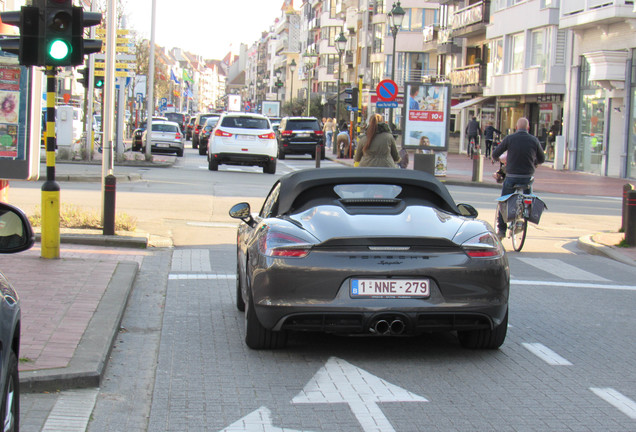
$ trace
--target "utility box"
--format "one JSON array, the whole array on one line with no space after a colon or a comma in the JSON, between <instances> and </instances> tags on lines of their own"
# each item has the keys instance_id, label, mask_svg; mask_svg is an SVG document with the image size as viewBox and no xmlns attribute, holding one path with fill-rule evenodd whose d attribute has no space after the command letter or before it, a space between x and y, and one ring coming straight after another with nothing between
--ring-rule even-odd
<instances>
[{"instance_id":1,"label":"utility box","mask_svg":"<svg viewBox=\"0 0 636 432\"><path fill-rule=\"evenodd\" d=\"M80 109L72 106L58 106L56 109L56 138L58 147L68 146L69 147L81 140L82 126L82 114Z\"/></svg>"}]
</instances>

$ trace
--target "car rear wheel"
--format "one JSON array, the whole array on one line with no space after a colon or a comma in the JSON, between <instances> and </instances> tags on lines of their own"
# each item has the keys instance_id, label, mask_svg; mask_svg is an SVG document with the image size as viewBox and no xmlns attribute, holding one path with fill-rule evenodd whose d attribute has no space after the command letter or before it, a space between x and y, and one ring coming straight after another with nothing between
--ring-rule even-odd
<instances>
[{"instance_id":1,"label":"car rear wheel","mask_svg":"<svg viewBox=\"0 0 636 432\"><path fill-rule=\"evenodd\" d=\"M207 146L205 147L202 145L200 145L199 148L199 155L201 155L202 156L207 154Z\"/></svg>"},{"instance_id":2,"label":"car rear wheel","mask_svg":"<svg viewBox=\"0 0 636 432\"><path fill-rule=\"evenodd\" d=\"M502 345L506 337L508 324L508 312L507 310L505 316L501 324L493 329L486 329L463 331L457 331L460 344L465 348L474 349L497 349Z\"/></svg>"},{"instance_id":3,"label":"car rear wheel","mask_svg":"<svg viewBox=\"0 0 636 432\"><path fill-rule=\"evenodd\" d=\"M275 174L276 170L276 159L275 159L271 161L270 161L265 164L263 168L263 172L267 174Z\"/></svg>"},{"instance_id":4,"label":"car rear wheel","mask_svg":"<svg viewBox=\"0 0 636 432\"><path fill-rule=\"evenodd\" d=\"M193 136L192 139L192 147L193 149L197 149L198 147L198 140L195 139L195 136Z\"/></svg>"},{"instance_id":5,"label":"car rear wheel","mask_svg":"<svg viewBox=\"0 0 636 432\"><path fill-rule=\"evenodd\" d=\"M280 151L279 149L279 152L278 159L283 160L285 160L285 156L286 156L284 151Z\"/></svg>"},{"instance_id":6,"label":"car rear wheel","mask_svg":"<svg viewBox=\"0 0 636 432\"><path fill-rule=\"evenodd\" d=\"M271 331L262 326L257 317L254 307L254 303L248 289L248 301L245 316L245 326L246 330L245 341L247 346L252 349L273 349L284 348L287 342L287 331Z\"/></svg>"},{"instance_id":7,"label":"car rear wheel","mask_svg":"<svg viewBox=\"0 0 636 432\"><path fill-rule=\"evenodd\" d=\"M177 151L176 154L179 157L183 157L184 151L183 153L183 149L181 149Z\"/></svg>"},{"instance_id":8,"label":"car rear wheel","mask_svg":"<svg viewBox=\"0 0 636 432\"><path fill-rule=\"evenodd\" d=\"M208 169L211 171L218 171L218 161L214 160L211 156L208 155Z\"/></svg>"},{"instance_id":9,"label":"car rear wheel","mask_svg":"<svg viewBox=\"0 0 636 432\"><path fill-rule=\"evenodd\" d=\"M11 350L8 367L8 371L4 391L4 396L0 411L0 417L2 420L3 431L19 431L19 389L18 366L18 362L15 353Z\"/></svg>"}]
</instances>

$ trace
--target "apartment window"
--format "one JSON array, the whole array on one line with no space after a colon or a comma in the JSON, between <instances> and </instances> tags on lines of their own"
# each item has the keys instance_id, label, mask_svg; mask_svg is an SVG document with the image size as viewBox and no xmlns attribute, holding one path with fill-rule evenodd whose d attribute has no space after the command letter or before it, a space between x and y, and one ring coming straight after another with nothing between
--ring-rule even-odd
<instances>
[{"instance_id":1,"label":"apartment window","mask_svg":"<svg viewBox=\"0 0 636 432\"><path fill-rule=\"evenodd\" d=\"M493 65L493 71L495 75L499 75L503 73L504 57L504 50L503 37L492 41L491 55L492 55L491 61Z\"/></svg>"},{"instance_id":2,"label":"apartment window","mask_svg":"<svg viewBox=\"0 0 636 432\"><path fill-rule=\"evenodd\" d=\"M330 18L336 18L336 4L337 0L330 0L328 4L329 4L329 8Z\"/></svg>"},{"instance_id":3,"label":"apartment window","mask_svg":"<svg viewBox=\"0 0 636 432\"><path fill-rule=\"evenodd\" d=\"M375 87L385 76L388 76L384 74L383 66L385 66L381 63L372 63L372 82L373 80L372 88L376 88Z\"/></svg>"},{"instance_id":4,"label":"apartment window","mask_svg":"<svg viewBox=\"0 0 636 432\"><path fill-rule=\"evenodd\" d=\"M326 65L327 69L327 73L332 74L335 72L337 63L338 65L338 55L332 54L328 54L330 55L324 55L323 54L321 63L322 65Z\"/></svg>"},{"instance_id":5,"label":"apartment window","mask_svg":"<svg viewBox=\"0 0 636 432\"><path fill-rule=\"evenodd\" d=\"M384 24L374 24L374 28L373 53L382 53L384 50Z\"/></svg>"},{"instance_id":6,"label":"apartment window","mask_svg":"<svg viewBox=\"0 0 636 432\"><path fill-rule=\"evenodd\" d=\"M535 30L531 32L531 66L540 66L544 65L544 34L543 30Z\"/></svg>"},{"instance_id":7,"label":"apartment window","mask_svg":"<svg viewBox=\"0 0 636 432\"><path fill-rule=\"evenodd\" d=\"M435 25L439 24L439 10L437 9L424 9L423 8L424 26Z\"/></svg>"},{"instance_id":8,"label":"apartment window","mask_svg":"<svg viewBox=\"0 0 636 432\"><path fill-rule=\"evenodd\" d=\"M523 69L524 65L525 43L524 33L519 33L510 36L510 51L511 55L510 57L511 61L510 68L511 72L514 71L519 71Z\"/></svg>"},{"instance_id":9,"label":"apartment window","mask_svg":"<svg viewBox=\"0 0 636 432\"><path fill-rule=\"evenodd\" d=\"M407 15L406 15L402 26L402 30L411 31L416 31L421 30L423 26L424 14L424 9L416 8L407 9Z\"/></svg>"}]
</instances>

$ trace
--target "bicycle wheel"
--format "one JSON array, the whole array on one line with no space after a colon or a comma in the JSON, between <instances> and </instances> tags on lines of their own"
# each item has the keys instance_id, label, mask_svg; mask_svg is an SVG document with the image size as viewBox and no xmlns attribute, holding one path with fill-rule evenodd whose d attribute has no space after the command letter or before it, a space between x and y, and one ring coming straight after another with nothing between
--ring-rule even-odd
<instances>
[{"instance_id":1,"label":"bicycle wheel","mask_svg":"<svg viewBox=\"0 0 636 432\"><path fill-rule=\"evenodd\" d=\"M524 218L515 218L515 220L511 223L509 227L513 248L517 252L521 251L526 239L528 221Z\"/></svg>"}]
</instances>

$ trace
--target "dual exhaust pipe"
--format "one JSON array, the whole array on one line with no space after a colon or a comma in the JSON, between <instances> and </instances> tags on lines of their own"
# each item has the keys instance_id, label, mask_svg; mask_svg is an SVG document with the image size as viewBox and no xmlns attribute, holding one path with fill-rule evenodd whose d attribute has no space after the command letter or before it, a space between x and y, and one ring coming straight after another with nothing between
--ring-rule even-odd
<instances>
[{"instance_id":1,"label":"dual exhaust pipe","mask_svg":"<svg viewBox=\"0 0 636 432\"><path fill-rule=\"evenodd\" d=\"M396 319L390 322L384 319L380 319L373 324L370 329L370 333L381 335L399 335L403 333L406 327L404 321L400 319Z\"/></svg>"}]
</instances>

